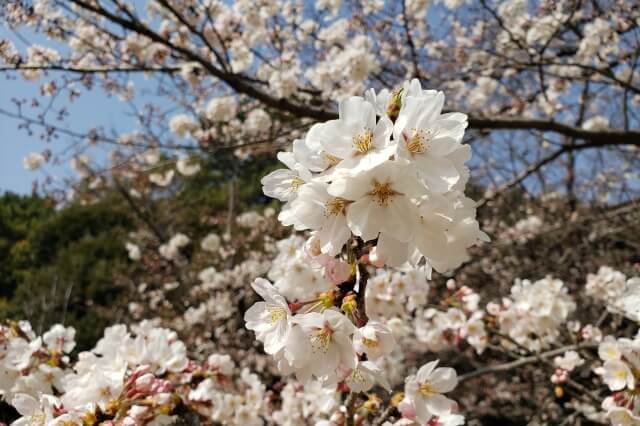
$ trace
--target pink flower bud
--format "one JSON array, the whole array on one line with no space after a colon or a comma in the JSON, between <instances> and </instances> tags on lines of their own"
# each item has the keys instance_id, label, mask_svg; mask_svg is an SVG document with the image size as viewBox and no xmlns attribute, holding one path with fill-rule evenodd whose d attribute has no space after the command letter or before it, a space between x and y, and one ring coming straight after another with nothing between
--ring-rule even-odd
<instances>
[{"instance_id":1,"label":"pink flower bud","mask_svg":"<svg viewBox=\"0 0 640 426\"><path fill-rule=\"evenodd\" d=\"M155 378L154 374L147 373L138 378L135 382L135 387L136 391L141 392L148 392L151 388L152 385Z\"/></svg>"},{"instance_id":2,"label":"pink flower bud","mask_svg":"<svg viewBox=\"0 0 640 426\"><path fill-rule=\"evenodd\" d=\"M166 405L170 403L171 401L171 394L169 393L160 393L156 395L155 395L153 399L156 404L161 405Z\"/></svg>"},{"instance_id":3,"label":"pink flower bud","mask_svg":"<svg viewBox=\"0 0 640 426\"><path fill-rule=\"evenodd\" d=\"M188 364L184 371L185 373L188 372L194 372L200 368L199 364L192 360L189 360Z\"/></svg>"},{"instance_id":4,"label":"pink flower bud","mask_svg":"<svg viewBox=\"0 0 640 426\"><path fill-rule=\"evenodd\" d=\"M551 382L554 384L560 384L565 383L568 379L568 373L565 369L558 368L551 377Z\"/></svg>"},{"instance_id":5,"label":"pink flower bud","mask_svg":"<svg viewBox=\"0 0 640 426\"><path fill-rule=\"evenodd\" d=\"M324 273L325 277L330 281L335 284L339 284L346 281L350 278L352 269L351 265L341 260L331 258L325 266Z\"/></svg>"},{"instance_id":6,"label":"pink flower bud","mask_svg":"<svg viewBox=\"0 0 640 426\"><path fill-rule=\"evenodd\" d=\"M133 377L138 377L150 371L150 366L148 365L140 365L133 371L132 376Z\"/></svg>"},{"instance_id":7,"label":"pink flower bud","mask_svg":"<svg viewBox=\"0 0 640 426\"><path fill-rule=\"evenodd\" d=\"M311 259L312 266L317 267L325 267L329 262L333 260L333 257L322 253L320 247L320 241L315 235L310 237L307 241L304 246L304 253Z\"/></svg>"},{"instance_id":8,"label":"pink flower bud","mask_svg":"<svg viewBox=\"0 0 640 426\"><path fill-rule=\"evenodd\" d=\"M135 426L137 425L137 421L131 417L127 416L122 421L122 425L125 426Z\"/></svg>"},{"instance_id":9,"label":"pink flower bud","mask_svg":"<svg viewBox=\"0 0 640 426\"><path fill-rule=\"evenodd\" d=\"M154 380L151 385L150 391L154 394L168 393L172 391L174 389L173 388L172 384L168 381L160 379L154 379Z\"/></svg>"},{"instance_id":10,"label":"pink flower bud","mask_svg":"<svg viewBox=\"0 0 640 426\"><path fill-rule=\"evenodd\" d=\"M149 366L145 365L143 365L136 368L125 382L125 388L131 390L136 387L135 383L139 377L143 376L145 374L149 371Z\"/></svg>"},{"instance_id":11,"label":"pink flower bud","mask_svg":"<svg viewBox=\"0 0 640 426\"><path fill-rule=\"evenodd\" d=\"M416 414L414 406L412 405L410 401L405 398L400 403L397 407L403 418L412 419L416 418Z\"/></svg>"},{"instance_id":12,"label":"pink flower bud","mask_svg":"<svg viewBox=\"0 0 640 426\"><path fill-rule=\"evenodd\" d=\"M134 405L129 409L128 413L128 417L135 419L141 418L147 414L149 410L149 407L142 406L138 405Z\"/></svg>"}]
</instances>

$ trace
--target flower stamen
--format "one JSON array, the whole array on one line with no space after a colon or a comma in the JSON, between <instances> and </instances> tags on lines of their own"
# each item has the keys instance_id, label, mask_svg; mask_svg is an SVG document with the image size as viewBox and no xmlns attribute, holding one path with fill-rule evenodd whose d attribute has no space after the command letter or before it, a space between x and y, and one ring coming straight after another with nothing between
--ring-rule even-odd
<instances>
[{"instance_id":1,"label":"flower stamen","mask_svg":"<svg viewBox=\"0 0 640 426\"><path fill-rule=\"evenodd\" d=\"M269 315L269 319L268 319L271 324L274 324L286 318L287 314L286 310L282 307L277 306L273 306L271 307L267 307L267 311Z\"/></svg>"},{"instance_id":2,"label":"flower stamen","mask_svg":"<svg viewBox=\"0 0 640 426\"><path fill-rule=\"evenodd\" d=\"M344 215L348 202L349 201L339 197L337 197L325 203L325 216L333 216Z\"/></svg>"},{"instance_id":3,"label":"flower stamen","mask_svg":"<svg viewBox=\"0 0 640 426\"><path fill-rule=\"evenodd\" d=\"M333 331L329 325L325 323L325 326L314 333L310 340L312 347L315 351L319 350L325 353L327 352L331 342Z\"/></svg>"},{"instance_id":4,"label":"flower stamen","mask_svg":"<svg viewBox=\"0 0 640 426\"><path fill-rule=\"evenodd\" d=\"M340 163L341 159L338 157L331 154L325 152L323 155L324 158L330 166L334 166Z\"/></svg>"},{"instance_id":5,"label":"flower stamen","mask_svg":"<svg viewBox=\"0 0 640 426\"><path fill-rule=\"evenodd\" d=\"M420 384L419 389L420 393L424 396L428 396L433 395L438 393L433 388L430 383L426 382Z\"/></svg>"},{"instance_id":6,"label":"flower stamen","mask_svg":"<svg viewBox=\"0 0 640 426\"><path fill-rule=\"evenodd\" d=\"M391 182L381 183L374 179L373 184L373 189L367 194L374 198L380 206L386 207L388 205L391 198L397 195L401 195L400 193L394 190L391 186Z\"/></svg>"},{"instance_id":7,"label":"flower stamen","mask_svg":"<svg viewBox=\"0 0 640 426\"><path fill-rule=\"evenodd\" d=\"M353 137L352 142L355 150L360 154L365 154L373 149L373 131L369 129L365 129L363 132Z\"/></svg>"},{"instance_id":8,"label":"flower stamen","mask_svg":"<svg viewBox=\"0 0 640 426\"><path fill-rule=\"evenodd\" d=\"M424 153L428 150L429 146L429 142L434 138L436 133L430 129L426 130L420 129L413 129L413 136L409 137L404 133L402 134L405 145L407 150L412 157Z\"/></svg>"},{"instance_id":9,"label":"flower stamen","mask_svg":"<svg viewBox=\"0 0 640 426\"><path fill-rule=\"evenodd\" d=\"M297 192L301 185L305 184L305 181L299 177L295 177L291 178L289 191L293 193L293 192Z\"/></svg>"}]
</instances>

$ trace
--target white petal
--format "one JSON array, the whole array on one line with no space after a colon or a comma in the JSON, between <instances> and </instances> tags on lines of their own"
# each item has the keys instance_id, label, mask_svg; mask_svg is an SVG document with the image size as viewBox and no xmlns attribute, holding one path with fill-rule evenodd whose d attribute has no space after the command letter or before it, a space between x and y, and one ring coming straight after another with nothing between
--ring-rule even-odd
<instances>
[{"instance_id":1,"label":"white petal","mask_svg":"<svg viewBox=\"0 0 640 426\"><path fill-rule=\"evenodd\" d=\"M456 387L458 381L456 372L454 369L447 367L438 368L432 373L430 378L430 382L435 390L440 393L444 393L448 392L452 390Z\"/></svg>"},{"instance_id":2,"label":"white petal","mask_svg":"<svg viewBox=\"0 0 640 426\"><path fill-rule=\"evenodd\" d=\"M427 407L429 411L436 415L444 415L449 413L456 407L456 403L452 400L440 394L433 394L435 395L430 395L424 398L426 402Z\"/></svg>"},{"instance_id":3,"label":"white petal","mask_svg":"<svg viewBox=\"0 0 640 426\"><path fill-rule=\"evenodd\" d=\"M27 394L16 394L12 400L11 405L23 416L30 416L35 414L40 411L40 403L36 399L31 396Z\"/></svg>"}]
</instances>

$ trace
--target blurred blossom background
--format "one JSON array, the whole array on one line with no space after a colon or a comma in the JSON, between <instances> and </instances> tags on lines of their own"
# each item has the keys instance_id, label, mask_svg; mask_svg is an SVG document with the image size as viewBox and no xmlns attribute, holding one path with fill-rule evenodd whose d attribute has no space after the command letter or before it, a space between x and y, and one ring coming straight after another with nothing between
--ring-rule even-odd
<instances>
[{"instance_id":1,"label":"blurred blossom background","mask_svg":"<svg viewBox=\"0 0 640 426\"><path fill-rule=\"evenodd\" d=\"M35 362L70 370L79 353L107 345L149 345L173 360L150 372L128 366L118 382L124 389L76 424L240 424L335 425L401 424L458 425L462 413L469 425L640 425L640 208L640 3L620 0L223 0L0 0L0 321L0 425L26 416L11 399L22 392L69 398L51 377L48 390L26 383ZM417 264L393 265L372 249L377 243L351 235L344 249L331 254L345 259L314 265L309 227L286 223L287 190L295 190L340 162L312 140L312 125L344 118L340 105L354 96L365 97L375 124L387 117L395 130L411 89L427 97L441 91L445 102L433 110L461 126L458 154L435 154L435 165L453 183L430 201L456 199L468 215L470 240L457 244L448 228L441 252L452 254L446 263L427 255ZM251 286L256 278L267 278L290 304L325 303L346 314L352 301L391 334L398 346L378 358L359 352L359 362L374 360L389 386L378 378L373 392L350 392L345 380L326 389L285 375L246 323L245 313L261 299ZM406 379L434 359L457 371L454 410L422 422L403 405ZM179 396L135 417L121 396L145 373L152 374L165 393ZM30 345L55 324L67 326L48 335L53 342L75 341L65 349L46 345L28 354L25 369L1 363L14 347ZM366 288L356 299L332 298L338 286L361 278L364 269ZM283 188L261 179L287 165ZM132 335L118 340L104 328L123 323ZM429 143L451 129L435 128L421 133ZM294 156L297 142L310 152L307 163ZM315 171L308 165L314 161L327 163ZM423 386L417 393L426 399L431 391ZM176 379L188 381L180 395Z\"/></svg>"}]
</instances>

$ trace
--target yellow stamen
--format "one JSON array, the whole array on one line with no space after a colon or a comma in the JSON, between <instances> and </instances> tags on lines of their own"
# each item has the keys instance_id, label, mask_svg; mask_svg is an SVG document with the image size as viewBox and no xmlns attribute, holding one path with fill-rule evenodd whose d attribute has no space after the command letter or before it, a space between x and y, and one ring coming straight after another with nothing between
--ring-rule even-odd
<instances>
[{"instance_id":1,"label":"yellow stamen","mask_svg":"<svg viewBox=\"0 0 640 426\"><path fill-rule=\"evenodd\" d=\"M323 155L325 160L329 163L330 166L333 166L339 163L341 160L340 158L325 152Z\"/></svg>"},{"instance_id":2,"label":"yellow stamen","mask_svg":"<svg viewBox=\"0 0 640 426\"><path fill-rule=\"evenodd\" d=\"M351 316L355 315L355 314L357 310L357 301L355 295L351 294L344 297L341 306L341 310L346 314Z\"/></svg>"},{"instance_id":3,"label":"yellow stamen","mask_svg":"<svg viewBox=\"0 0 640 426\"><path fill-rule=\"evenodd\" d=\"M278 322L286 318L287 314L286 310L282 307L278 307L274 306L275 307L267 307L267 311L269 314L269 322L273 324Z\"/></svg>"},{"instance_id":4,"label":"yellow stamen","mask_svg":"<svg viewBox=\"0 0 640 426\"><path fill-rule=\"evenodd\" d=\"M305 182L305 181L299 177L295 176L297 177L293 177L290 182L290 191L293 192L297 192L300 186L301 186L306 183Z\"/></svg>"},{"instance_id":5,"label":"yellow stamen","mask_svg":"<svg viewBox=\"0 0 640 426\"><path fill-rule=\"evenodd\" d=\"M390 402L393 407L397 407L404 399L405 398L405 394L402 392L400 392L393 395Z\"/></svg>"},{"instance_id":6,"label":"yellow stamen","mask_svg":"<svg viewBox=\"0 0 640 426\"><path fill-rule=\"evenodd\" d=\"M379 346L379 342L376 340L363 337L362 342L366 347L371 348L376 348Z\"/></svg>"},{"instance_id":7,"label":"yellow stamen","mask_svg":"<svg viewBox=\"0 0 640 426\"><path fill-rule=\"evenodd\" d=\"M364 377L360 371L360 370L356 368L356 369L353 370L351 374L351 379L355 382L365 382Z\"/></svg>"},{"instance_id":8,"label":"yellow stamen","mask_svg":"<svg viewBox=\"0 0 640 426\"><path fill-rule=\"evenodd\" d=\"M413 156L425 153L429 147L429 143L434 137L436 133L431 130L413 129L413 136L407 137L403 132L403 137L407 151Z\"/></svg>"},{"instance_id":9,"label":"yellow stamen","mask_svg":"<svg viewBox=\"0 0 640 426\"><path fill-rule=\"evenodd\" d=\"M380 206L386 207L392 197L400 194L392 188L390 182L381 183L374 179L373 184L373 189L367 194L374 198Z\"/></svg>"},{"instance_id":10,"label":"yellow stamen","mask_svg":"<svg viewBox=\"0 0 640 426\"><path fill-rule=\"evenodd\" d=\"M438 393L432 388L432 387L430 383L426 382L425 383L421 383L419 389L420 393L424 396L428 396L433 395Z\"/></svg>"},{"instance_id":11,"label":"yellow stamen","mask_svg":"<svg viewBox=\"0 0 640 426\"><path fill-rule=\"evenodd\" d=\"M360 154L365 154L370 151L373 147L373 132L369 129L365 129L363 132L353 137L352 142L355 150Z\"/></svg>"},{"instance_id":12,"label":"yellow stamen","mask_svg":"<svg viewBox=\"0 0 640 426\"><path fill-rule=\"evenodd\" d=\"M327 353L328 349L331 342L333 331L327 323L325 326L314 333L310 340L312 347L314 351L321 351Z\"/></svg>"},{"instance_id":13,"label":"yellow stamen","mask_svg":"<svg viewBox=\"0 0 640 426\"><path fill-rule=\"evenodd\" d=\"M325 216L337 216L345 213L346 206L349 201L342 198L336 197L329 201L325 205Z\"/></svg>"},{"instance_id":14,"label":"yellow stamen","mask_svg":"<svg viewBox=\"0 0 640 426\"><path fill-rule=\"evenodd\" d=\"M40 413L30 416L29 421L29 425L35 425L33 426L40 425L45 425L46 421L46 417L45 414Z\"/></svg>"}]
</instances>

